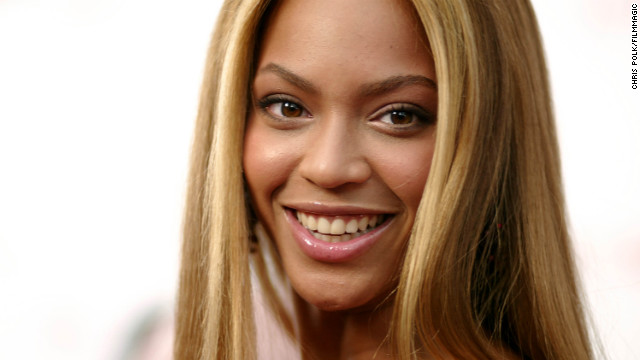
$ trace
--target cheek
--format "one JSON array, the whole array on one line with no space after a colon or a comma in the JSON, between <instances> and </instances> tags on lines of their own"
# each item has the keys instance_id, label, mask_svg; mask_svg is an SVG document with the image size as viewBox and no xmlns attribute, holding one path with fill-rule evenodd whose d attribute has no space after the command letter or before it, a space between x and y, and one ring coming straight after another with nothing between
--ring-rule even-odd
<instances>
[{"instance_id":1,"label":"cheek","mask_svg":"<svg viewBox=\"0 0 640 360\"><path fill-rule=\"evenodd\" d=\"M411 214L415 214L420 202L430 170L431 163L433 155L434 143L431 137L427 141L413 142L390 147L386 147L386 152L379 154L378 173L389 188L402 202Z\"/></svg>"},{"instance_id":2,"label":"cheek","mask_svg":"<svg viewBox=\"0 0 640 360\"><path fill-rule=\"evenodd\" d=\"M245 176L252 194L253 200L260 209L258 210L264 211L265 202L269 202L272 194L278 187L285 183L295 160L291 158L292 152L286 141L276 135L272 130L265 127L256 121L249 119L245 133L243 157L243 165Z\"/></svg>"}]
</instances>

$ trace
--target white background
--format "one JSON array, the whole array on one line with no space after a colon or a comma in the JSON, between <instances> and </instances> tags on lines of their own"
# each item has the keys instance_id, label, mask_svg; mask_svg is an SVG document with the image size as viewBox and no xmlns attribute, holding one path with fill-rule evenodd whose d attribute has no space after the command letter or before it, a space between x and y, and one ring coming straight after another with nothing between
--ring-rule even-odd
<instances>
[{"instance_id":1,"label":"white background","mask_svg":"<svg viewBox=\"0 0 640 360\"><path fill-rule=\"evenodd\" d=\"M139 323L153 314L170 314L177 281L180 230L189 148L208 38L218 11L219 1L192 0L179 2L139 0L0 0L0 359L122 359ZM552 82L565 174L565 186L576 249L586 291L606 351L611 359L640 359L640 128L640 90L631 91L631 0L534 0L545 42Z\"/></svg>"}]
</instances>

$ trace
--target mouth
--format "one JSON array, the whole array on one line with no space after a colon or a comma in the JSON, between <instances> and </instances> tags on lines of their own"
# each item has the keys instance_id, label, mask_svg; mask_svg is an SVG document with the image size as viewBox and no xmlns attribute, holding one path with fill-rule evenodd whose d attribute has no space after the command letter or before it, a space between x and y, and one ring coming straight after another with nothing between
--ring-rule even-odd
<instances>
[{"instance_id":1,"label":"mouth","mask_svg":"<svg viewBox=\"0 0 640 360\"><path fill-rule=\"evenodd\" d=\"M312 235L317 239L330 243L336 243L350 241L376 229L388 220L393 215L389 214L372 214L350 215L321 215L292 209L298 222Z\"/></svg>"}]
</instances>

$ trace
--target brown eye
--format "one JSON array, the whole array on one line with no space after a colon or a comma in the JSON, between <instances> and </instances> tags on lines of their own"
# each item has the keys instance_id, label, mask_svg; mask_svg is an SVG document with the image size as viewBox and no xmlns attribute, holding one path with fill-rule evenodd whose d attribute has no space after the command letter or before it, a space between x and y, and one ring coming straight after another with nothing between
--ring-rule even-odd
<instances>
[{"instance_id":1,"label":"brown eye","mask_svg":"<svg viewBox=\"0 0 640 360\"><path fill-rule=\"evenodd\" d=\"M381 109L378 113L374 114L372 119L379 125L376 126L382 126L393 131L407 131L412 130L433 124L435 121L435 117L428 111L419 106L408 103L396 103Z\"/></svg>"},{"instance_id":2,"label":"brown eye","mask_svg":"<svg viewBox=\"0 0 640 360\"><path fill-rule=\"evenodd\" d=\"M308 117L310 115L304 107L296 102L287 99L283 99L278 97L268 97L265 99L263 99L258 102L258 106L262 108L270 115L278 119L299 118L304 117Z\"/></svg>"},{"instance_id":3,"label":"brown eye","mask_svg":"<svg viewBox=\"0 0 640 360\"><path fill-rule=\"evenodd\" d=\"M302 115L303 111L302 107L292 102L283 102L282 101L280 110L283 116L288 117L298 117Z\"/></svg>"},{"instance_id":4,"label":"brown eye","mask_svg":"<svg viewBox=\"0 0 640 360\"><path fill-rule=\"evenodd\" d=\"M389 119L392 124L401 125L409 124L413 122L413 120L414 114L404 111L393 111L389 113Z\"/></svg>"}]
</instances>

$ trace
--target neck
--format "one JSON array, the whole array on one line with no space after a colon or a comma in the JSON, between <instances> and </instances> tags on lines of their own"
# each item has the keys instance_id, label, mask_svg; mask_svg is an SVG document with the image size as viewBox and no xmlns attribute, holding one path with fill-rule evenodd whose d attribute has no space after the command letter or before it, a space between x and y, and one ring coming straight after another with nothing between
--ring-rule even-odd
<instances>
[{"instance_id":1,"label":"neck","mask_svg":"<svg viewBox=\"0 0 640 360\"><path fill-rule=\"evenodd\" d=\"M388 300L383 304L370 309L329 312L323 311L307 303L296 295L296 309L300 326L300 335L303 348L303 359L307 360L328 359L353 360L368 359L390 359L390 349L387 337L393 310L393 302Z\"/></svg>"}]
</instances>

